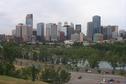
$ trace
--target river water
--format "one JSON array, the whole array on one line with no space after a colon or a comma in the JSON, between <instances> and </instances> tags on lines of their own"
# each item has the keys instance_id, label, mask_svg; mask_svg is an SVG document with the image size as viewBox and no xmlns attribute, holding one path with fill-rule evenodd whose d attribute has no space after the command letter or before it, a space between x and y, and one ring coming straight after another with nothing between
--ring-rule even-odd
<instances>
[{"instance_id":1,"label":"river water","mask_svg":"<svg viewBox=\"0 0 126 84\"><path fill-rule=\"evenodd\" d=\"M100 69L113 69L110 63L105 61L100 61L98 65ZM82 61L78 62L77 66L80 67L85 67L90 66L89 62L87 60L84 62ZM116 67L117 70L122 69L122 67ZM126 69L126 65L124 69L125 71Z\"/></svg>"}]
</instances>

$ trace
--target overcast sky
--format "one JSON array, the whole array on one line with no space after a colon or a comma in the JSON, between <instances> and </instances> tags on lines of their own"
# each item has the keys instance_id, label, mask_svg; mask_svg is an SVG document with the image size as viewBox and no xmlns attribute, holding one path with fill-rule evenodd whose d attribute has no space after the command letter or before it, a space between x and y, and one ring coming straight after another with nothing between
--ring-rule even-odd
<instances>
[{"instance_id":1,"label":"overcast sky","mask_svg":"<svg viewBox=\"0 0 126 84\"><path fill-rule=\"evenodd\" d=\"M81 23L82 25L83 31L85 34L87 22L91 21L92 20L92 16L96 15L100 15L102 18L102 25L118 25L120 29L125 29L126 27L126 0L0 0L0 33L11 34L11 30L14 29L15 29L15 25L19 23L25 23L25 20L26 14L32 13L34 16L34 28L36 27L36 23L41 22L46 22L44 23L53 22L64 22L64 21L76 23Z\"/></svg>"}]
</instances>

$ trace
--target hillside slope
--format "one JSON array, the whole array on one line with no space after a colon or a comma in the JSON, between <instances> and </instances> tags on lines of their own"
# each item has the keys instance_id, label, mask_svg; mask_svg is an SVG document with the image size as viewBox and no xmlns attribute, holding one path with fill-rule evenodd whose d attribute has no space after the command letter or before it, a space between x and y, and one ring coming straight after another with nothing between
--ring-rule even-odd
<instances>
[{"instance_id":1,"label":"hillside slope","mask_svg":"<svg viewBox=\"0 0 126 84\"><path fill-rule=\"evenodd\" d=\"M48 84L40 81L31 82L33 81L30 80L26 80L14 78L6 76L0 76L0 84Z\"/></svg>"}]
</instances>

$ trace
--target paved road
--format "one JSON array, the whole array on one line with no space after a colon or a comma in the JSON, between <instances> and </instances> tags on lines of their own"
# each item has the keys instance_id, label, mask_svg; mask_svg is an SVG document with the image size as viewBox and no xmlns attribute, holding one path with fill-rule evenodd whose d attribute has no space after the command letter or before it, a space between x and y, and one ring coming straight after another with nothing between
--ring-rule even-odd
<instances>
[{"instance_id":1,"label":"paved road","mask_svg":"<svg viewBox=\"0 0 126 84\"><path fill-rule=\"evenodd\" d=\"M116 81L112 84L126 84L126 77L111 75L104 75L98 74L86 73L72 72L71 76L72 76L70 81L68 81L70 82L66 84L101 84L99 82L103 80L104 79L107 81L111 79L114 79ZM79 79L77 78L81 76L81 77L83 78ZM107 83L102 83L105 84L110 84L106 82ZM118 82L119 80L120 82L121 83Z\"/></svg>"}]
</instances>

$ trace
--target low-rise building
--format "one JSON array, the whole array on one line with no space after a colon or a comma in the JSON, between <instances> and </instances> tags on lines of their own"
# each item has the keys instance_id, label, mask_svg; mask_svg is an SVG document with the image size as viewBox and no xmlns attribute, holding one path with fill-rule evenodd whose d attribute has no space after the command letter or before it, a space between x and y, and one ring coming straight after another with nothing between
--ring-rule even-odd
<instances>
[{"instance_id":1,"label":"low-rise building","mask_svg":"<svg viewBox=\"0 0 126 84\"><path fill-rule=\"evenodd\" d=\"M103 34L99 33L94 34L94 35L93 39L94 37L93 41L97 43L102 43L103 41Z\"/></svg>"},{"instance_id":2,"label":"low-rise building","mask_svg":"<svg viewBox=\"0 0 126 84\"><path fill-rule=\"evenodd\" d=\"M64 44L69 45L73 45L75 43L71 40L66 40L65 39Z\"/></svg>"},{"instance_id":3,"label":"low-rise building","mask_svg":"<svg viewBox=\"0 0 126 84\"><path fill-rule=\"evenodd\" d=\"M81 42L82 43L84 38L84 34L82 33L75 33L71 35L71 40L74 42Z\"/></svg>"}]
</instances>

